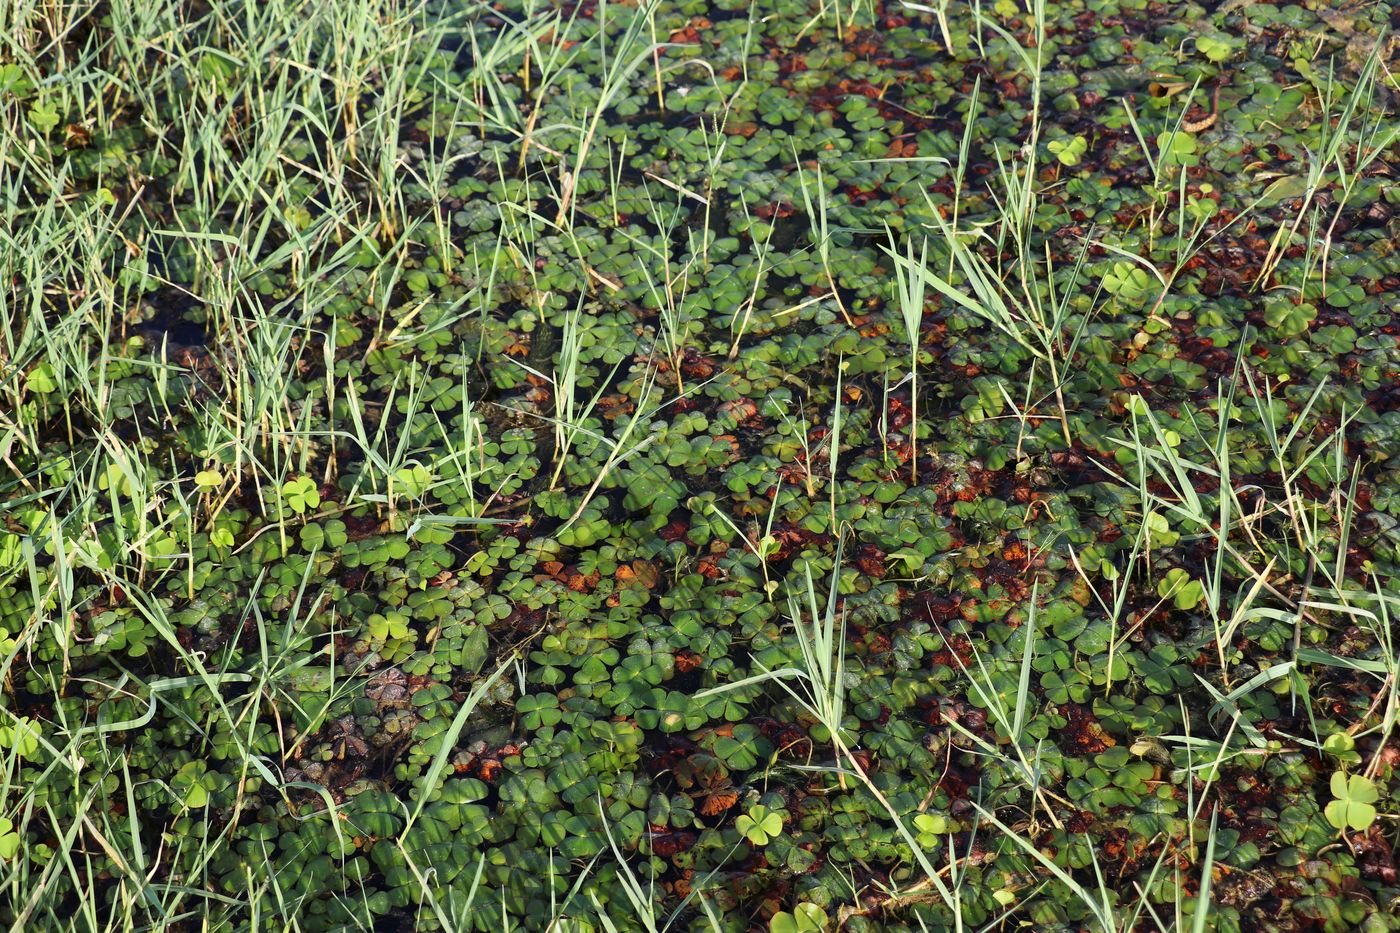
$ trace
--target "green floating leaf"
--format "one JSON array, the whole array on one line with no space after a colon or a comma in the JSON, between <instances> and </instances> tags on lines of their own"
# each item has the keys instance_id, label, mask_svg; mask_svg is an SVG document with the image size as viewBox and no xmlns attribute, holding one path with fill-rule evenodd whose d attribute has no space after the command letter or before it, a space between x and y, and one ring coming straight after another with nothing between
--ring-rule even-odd
<instances>
[{"instance_id":1,"label":"green floating leaf","mask_svg":"<svg viewBox=\"0 0 1400 933\"><path fill-rule=\"evenodd\" d=\"M736 828L753 844L763 846L781 834L783 825L781 816L762 805L755 805L745 815L741 815L736 821Z\"/></svg>"},{"instance_id":2,"label":"green floating leaf","mask_svg":"<svg viewBox=\"0 0 1400 933\"><path fill-rule=\"evenodd\" d=\"M1330 786L1334 800L1325 807L1325 817L1337 830L1365 830L1373 823L1378 813L1374 805L1379 798L1379 791L1371 780L1360 774L1347 775L1339 770L1332 775Z\"/></svg>"},{"instance_id":3,"label":"green floating leaf","mask_svg":"<svg viewBox=\"0 0 1400 933\"><path fill-rule=\"evenodd\" d=\"M819 933L827 927L827 913L817 905L803 902L797 905L791 913L785 911L776 913L770 922L770 933Z\"/></svg>"},{"instance_id":4,"label":"green floating leaf","mask_svg":"<svg viewBox=\"0 0 1400 933\"><path fill-rule=\"evenodd\" d=\"M13 822L7 818L0 817L0 858L7 861L13 858L19 850L21 840L19 834L15 831Z\"/></svg>"}]
</instances>

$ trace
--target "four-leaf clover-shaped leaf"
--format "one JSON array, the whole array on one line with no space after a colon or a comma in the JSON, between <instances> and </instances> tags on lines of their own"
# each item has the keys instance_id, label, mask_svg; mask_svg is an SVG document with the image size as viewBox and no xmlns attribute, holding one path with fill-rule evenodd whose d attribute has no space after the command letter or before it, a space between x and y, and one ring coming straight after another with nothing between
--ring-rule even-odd
<instances>
[{"instance_id":1,"label":"four-leaf clover-shaped leaf","mask_svg":"<svg viewBox=\"0 0 1400 933\"><path fill-rule=\"evenodd\" d=\"M1158 583L1157 592L1163 599L1170 598L1177 609L1189 609L1198 604L1205 594L1200 582L1191 578L1187 571L1180 568L1171 568Z\"/></svg>"},{"instance_id":2,"label":"four-leaf clover-shaped leaf","mask_svg":"<svg viewBox=\"0 0 1400 933\"><path fill-rule=\"evenodd\" d=\"M26 386L29 390L42 394L47 394L56 391L58 387L56 376L52 366L46 362L38 365L29 373L26 379Z\"/></svg>"},{"instance_id":3,"label":"four-leaf clover-shaped leaf","mask_svg":"<svg viewBox=\"0 0 1400 933\"><path fill-rule=\"evenodd\" d=\"M1307 302L1295 301L1288 297L1275 297L1265 301L1264 314L1264 321L1267 326L1275 331L1279 337L1288 338L1295 337L1306 332L1316 318L1318 313L1316 306Z\"/></svg>"},{"instance_id":4,"label":"four-leaf clover-shaped leaf","mask_svg":"<svg viewBox=\"0 0 1400 933\"><path fill-rule=\"evenodd\" d=\"M1162 160L1168 164L1174 164L1184 166L1193 166L1199 163L1200 157L1197 142L1194 136L1186 132L1177 131L1169 133L1160 134L1157 138L1157 145L1161 152Z\"/></svg>"},{"instance_id":5,"label":"four-leaf clover-shaped leaf","mask_svg":"<svg viewBox=\"0 0 1400 933\"><path fill-rule=\"evenodd\" d=\"M30 109L28 113L29 122L42 133L46 134L53 130L60 121L59 113L49 104L35 103Z\"/></svg>"},{"instance_id":6,"label":"four-leaf clover-shaped leaf","mask_svg":"<svg viewBox=\"0 0 1400 933\"><path fill-rule=\"evenodd\" d=\"M283 484L282 491L288 508L297 515L301 515L307 511L318 507L321 501L320 494L314 481L309 477L304 476L289 480Z\"/></svg>"},{"instance_id":7,"label":"four-leaf clover-shaped leaf","mask_svg":"<svg viewBox=\"0 0 1400 933\"><path fill-rule=\"evenodd\" d=\"M218 471L212 470L203 470L198 472L194 478L194 482L198 488L204 491L211 490L221 485L223 481L223 477Z\"/></svg>"},{"instance_id":8,"label":"four-leaf clover-shaped leaf","mask_svg":"<svg viewBox=\"0 0 1400 933\"><path fill-rule=\"evenodd\" d=\"M1224 62L1233 54L1234 46L1230 38L1222 35L1201 35L1196 38L1197 49L1210 61L1216 63Z\"/></svg>"},{"instance_id":9,"label":"four-leaf clover-shaped leaf","mask_svg":"<svg viewBox=\"0 0 1400 933\"><path fill-rule=\"evenodd\" d=\"M1069 166L1077 165L1087 150L1087 140L1082 136L1075 136L1064 139L1051 140L1048 144L1048 149L1062 165Z\"/></svg>"},{"instance_id":10,"label":"four-leaf clover-shaped leaf","mask_svg":"<svg viewBox=\"0 0 1400 933\"><path fill-rule=\"evenodd\" d=\"M1146 271L1129 262L1122 261L1114 263L1104 277L1104 284L1108 291L1123 301L1133 304L1141 303L1147 299L1152 291L1152 279Z\"/></svg>"},{"instance_id":11,"label":"four-leaf clover-shaped leaf","mask_svg":"<svg viewBox=\"0 0 1400 933\"><path fill-rule=\"evenodd\" d=\"M1330 786L1334 800L1325 807L1325 815L1328 821L1339 830L1347 829L1364 830L1375 820L1377 813L1374 803L1379 799L1379 791L1371 780L1360 774L1349 775L1339 771L1332 775Z\"/></svg>"},{"instance_id":12,"label":"four-leaf clover-shaped leaf","mask_svg":"<svg viewBox=\"0 0 1400 933\"><path fill-rule=\"evenodd\" d=\"M1345 765L1360 763L1361 757L1355 750L1355 741L1352 735L1345 731L1339 731L1327 736L1322 745L1322 750L1337 759L1340 764Z\"/></svg>"},{"instance_id":13,"label":"four-leaf clover-shaped leaf","mask_svg":"<svg viewBox=\"0 0 1400 933\"><path fill-rule=\"evenodd\" d=\"M431 485L434 479L433 475L427 468L420 464L415 464L397 469L394 475L396 485L411 498L421 498Z\"/></svg>"},{"instance_id":14,"label":"four-leaf clover-shaped leaf","mask_svg":"<svg viewBox=\"0 0 1400 933\"><path fill-rule=\"evenodd\" d=\"M770 933L819 933L826 928L827 916L824 910L816 904L804 902L798 904L791 913L782 911L775 914L770 923Z\"/></svg>"},{"instance_id":15,"label":"four-leaf clover-shaped leaf","mask_svg":"<svg viewBox=\"0 0 1400 933\"><path fill-rule=\"evenodd\" d=\"M14 826L13 822L8 818L0 817L0 860L7 861L14 857L20 847L20 837Z\"/></svg>"},{"instance_id":16,"label":"four-leaf clover-shaped leaf","mask_svg":"<svg viewBox=\"0 0 1400 933\"><path fill-rule=\"evenodd\" d=\"M914 817L914 825L917 832L917 842L926 848L932 848L948 830L947 819L941 815L929 813L921 813Z\"/></svg>"},{"instance_id":17,"label":"four-leaf clover-shaped leaf","mask_svg":"<svg viewBox=\"0 0 1400 933\"><path fill-rule=\"evenodd\" d=\"M205 764L199 761L191 761L185 763L172 778L171 786L177 797L184 806L194 809L201 809L209 804L211 792L219 786L217 773L209 772Z\"/></svg>"},{"instance_id":18,"label":"four-leaf clover-shaped leaf","mask_svg":"<svg viewBox=\"0 0 1400 933\"><path fill-rule=\"evenodd\" d=\"M26 717L17 717L10 724L0 727L0 749L9 749L21 758L33 758L37 753L40 746L41 728L39 723Z\"/></svg>"},{"instance_id":19,"label":"four-leaf clover-shaped leaf","mask_svg":"<svg viewBox=\"0 0 1400 933\"><path fill-rule=\"evenodd\" d=\"M736 827L747 840L756 845L763 846L781 834L783 822L779 814L762 805L755 805L744 815L739 816L736 822Z\"/></svg>"}]
</instances>

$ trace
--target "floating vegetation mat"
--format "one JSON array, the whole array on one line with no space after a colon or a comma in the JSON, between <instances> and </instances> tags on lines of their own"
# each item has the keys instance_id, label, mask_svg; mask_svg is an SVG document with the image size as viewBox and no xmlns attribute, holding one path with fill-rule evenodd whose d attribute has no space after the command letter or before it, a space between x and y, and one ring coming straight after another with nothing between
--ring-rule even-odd
<instances>
[{"instance_id":1,"label":"floating vegetation mat","mask_svg":"<svg viewBox=\"0 0 1400 933\"><path fill-rule=\"evenodd\" d=\"M500 0L9 0L0 14L0 921L16 930L866 931L1395 929L1400 577L1400 196L1396 16L1388 3L872 0Z\"/></svg>"}]
</instances>

